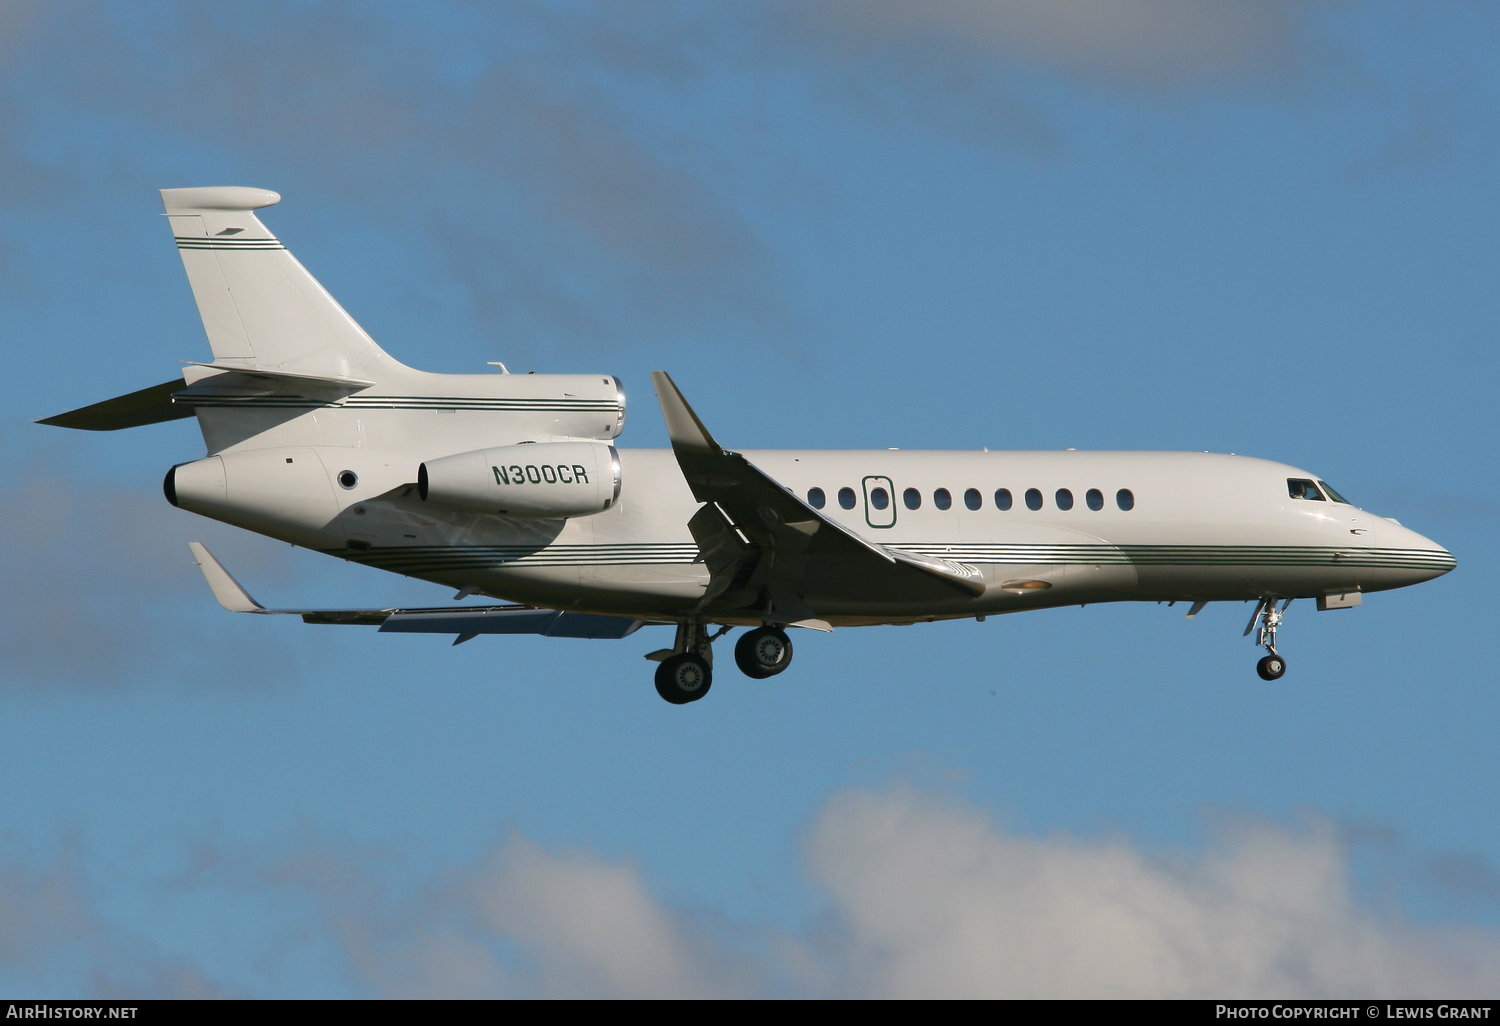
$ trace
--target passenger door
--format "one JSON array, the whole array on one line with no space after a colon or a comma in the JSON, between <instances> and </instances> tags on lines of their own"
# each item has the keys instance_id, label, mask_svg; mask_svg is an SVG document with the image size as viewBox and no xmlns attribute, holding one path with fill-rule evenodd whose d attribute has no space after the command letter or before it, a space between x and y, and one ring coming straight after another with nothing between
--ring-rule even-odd
<instances>
[{"instance_id":1,"label":"passenger door","mask_svg":"<svg viewBox=\"0 0 1500 1026\"><path fill-rule=\"evenodd\" d=\"M866 522L871 528L889 528L895 525L896 519L895 493L891 480L883 476L867 476L862 479L862 488L864 500L864 511Z\"/></svg>"}]
</instances>

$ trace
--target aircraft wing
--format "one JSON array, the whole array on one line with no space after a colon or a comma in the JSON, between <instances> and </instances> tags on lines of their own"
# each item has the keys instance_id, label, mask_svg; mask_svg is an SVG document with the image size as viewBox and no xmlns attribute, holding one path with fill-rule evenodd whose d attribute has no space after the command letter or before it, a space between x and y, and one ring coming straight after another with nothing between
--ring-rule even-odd
<instances>
[{"instance_id":1,"label":"aircraft wing","mask_svg":"<svg viewBox=\"0 0 1500 1026\"><path fill-rule=\"evenodd\" d=\"M656 370L653 377L675 455L694 497L704 504L688 525L712 575L704 604L753 594L773 622L829 629L803 599L803 581L820 561L837 561L866 587L898 589L911 584L911 575L938 580L964 594L978 596L986 587L977 570L964 564L923 555L867 540L814 510L740 454L723 449L706 429L667 373Z\"/></svg>"},{"instance_id":2,"label":"aircraft wing","mask_svg":"<svg viewBox=\"0 0 1500 1026\"><path fill-rule=\"evenodd\" d=\"M456 634L455 645L480 634L532 634L556 637L615 639L626 637L645 623L635 618L571 612L518 605L322 610L268 609L258 604L201 543L191 542L188 546L220 605L233 612L300 616L305 623L377 625L381 632Z\"/></svg>"}]
</instances>

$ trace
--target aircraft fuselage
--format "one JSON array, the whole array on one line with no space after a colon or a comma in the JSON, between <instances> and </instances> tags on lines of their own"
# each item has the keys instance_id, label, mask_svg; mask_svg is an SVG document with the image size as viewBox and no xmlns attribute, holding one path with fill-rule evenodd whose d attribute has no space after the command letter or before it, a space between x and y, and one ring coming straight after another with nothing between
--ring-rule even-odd
<instances>
[{"instance_id":1,"label":"aircraft fuselage","mask_svg":"<svg viewBox=\"0 0 1500 1026\"><path fill-rule=\"evenodd\" d=\"M1190 452L827 450L765 450L742 454L800 499L852 532L974 569L986 585L981 596L960 595L933 580L923 593L861 595L858 566L821 565L806 578L804 595L827 621L840 625L908 622L1119 600L1217 601L1355 594L1399 587L1439 576L1455 564L1447 550L1391 520L1329 498L1291 497L1288 482L1318 480L1299 468L1250 457ZM233 505L177 495L183 506L245 528L372 566L504 599L573 610L674 619L703 597L710 575L686 524L698 507L670 450L619 450L622 485L617 503L597 515L569 518L515 517L442 508L419 498L411 486L415 456L401 460L366 450L324 449L251 452ZM340 488L339 475L354 474L354 488ZM703 614L741 620L709 605Z\"/></svg>"}]
</instances>

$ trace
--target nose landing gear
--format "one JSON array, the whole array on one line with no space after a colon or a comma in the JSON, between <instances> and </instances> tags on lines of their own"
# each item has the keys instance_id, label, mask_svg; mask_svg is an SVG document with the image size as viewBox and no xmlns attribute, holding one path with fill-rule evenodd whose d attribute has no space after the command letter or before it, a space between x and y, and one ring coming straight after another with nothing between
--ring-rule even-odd
<instances>
[{"instance_id":1,"label":"nose landing gear","mask_svg":"<svg viewBox=\"0 0 1500 1026\"><path fill-rule=\"evenodd\" d=\"M1258 675L1264 680L1271 681L1278 679L1284 674L1286 667L1285 661L1279 655L1271 654L1261 658L1257 663L1256 667Z\"/></svg>"},{"instance_id":2,"label":"nose landing gear","mask_svg":"<svg viewBox=\"0 0 1500 1026\"><path fill-rule=\"evenodd\" d=\"M1286 671L1286 661L1276 652L1276 635L1287 609L1292 602L1290 598L1281 601L1278 608L1278 599L1268 596L1260 600L1244 632L1245 637L1258 627L1256 644L1267 649L1268 653L1256 663L1257 674L1265 681L1278 680Z\"/></svg>"}]
</instances>

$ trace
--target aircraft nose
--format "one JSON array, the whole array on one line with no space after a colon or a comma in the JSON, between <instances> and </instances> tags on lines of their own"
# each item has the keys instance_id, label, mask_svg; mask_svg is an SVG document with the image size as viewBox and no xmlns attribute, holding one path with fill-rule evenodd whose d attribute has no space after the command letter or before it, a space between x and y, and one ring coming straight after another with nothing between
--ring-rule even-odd
<instances>
[{"instance_id":1,"label":"aircraft nose","mask_svg":"<svg viewBox=\"0 0 1500 1026\"><path fill-rule=\"evenodd\" d=\"M1455 569L1457 562L1452 553L1437 543L1407 528L1392 524L1394 536L1391 541L1393 560L1403 572L1403 584L1413 584L1437 578Z\"/></svg>"},{"instance_id":2,"label":"aircraft nose","mask_svg":"<svg viewBox=\"0 0 1500 1026\"><path fill-rule=\"evenodd\" d=\"M1431 553L1432 566L1433 570L1432 577L1442 576L1456 568L1457 560L1450 552L1441 546L1434 543Z\"/></svg>"}]
</instances>

